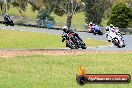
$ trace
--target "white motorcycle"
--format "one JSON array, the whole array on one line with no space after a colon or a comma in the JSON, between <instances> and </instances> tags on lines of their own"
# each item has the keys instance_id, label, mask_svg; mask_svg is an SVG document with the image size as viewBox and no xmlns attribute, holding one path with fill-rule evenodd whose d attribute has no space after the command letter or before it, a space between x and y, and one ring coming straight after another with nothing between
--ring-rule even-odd
<instances>
[{"instance_id":1,"label":"white motorcycle","mask_svg":"<svg viewBox=\"0 0 132 88\"><path fill-rule=\"evenodd\" d=\"M119 48L121 48L126 46L124 42L124 40L121 34L119 33L117 33L110 31L106 33L108 41L113 43L113 44Z\"/></svg>"}]
</instances>

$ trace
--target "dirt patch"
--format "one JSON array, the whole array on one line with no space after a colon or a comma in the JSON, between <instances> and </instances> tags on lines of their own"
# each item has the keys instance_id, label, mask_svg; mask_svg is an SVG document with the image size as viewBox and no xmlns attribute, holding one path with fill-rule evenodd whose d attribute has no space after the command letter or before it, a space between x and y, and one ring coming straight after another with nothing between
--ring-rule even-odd
<instances>
[{"instance_id":1,"label":"dirt patch","mask_svg":"<svg viewBox=\"0 0 132 88\"><path fill-rule=\"evenodd\" d=\"M104 51L100 51L86 50L0 50L0 57L11 57L22 56L37 55L74 55L89 54L100 54L98 53L105 54L109 54L112 53L110 54L115 53L132 53L132 51L106 51L108 52Z\"/></svg>"},{"instance_id":2,"label":"dirt patch","mask_svg":"<svg viewBox=\"0 0 132 88\"><path fill-rule=\"evenodd\" d=\"M93 52L80 51L76 50L78 51L74 50L0 50L0 57L9 57L22 56L36 55L77 55L82 54L91 53Z\"/></svg>"}]
</instances>

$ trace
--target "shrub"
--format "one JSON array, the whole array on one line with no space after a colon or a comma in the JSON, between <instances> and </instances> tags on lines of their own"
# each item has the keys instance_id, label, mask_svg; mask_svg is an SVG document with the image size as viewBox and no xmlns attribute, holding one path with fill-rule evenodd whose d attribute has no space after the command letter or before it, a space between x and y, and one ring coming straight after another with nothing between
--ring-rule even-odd
<instances>
[{"instance_id":1,"label":"shrub","mask_svg":"<svg viewBox=\"0 0 132 88\"><path fill-rule=\"evenodd\" d=\"M112 11L111 16L108 22L108 24L113 24L115 26L122 28L127 28L128 25L132 19L132 13L131 15L132 11L130 8L128 8L126 4L121 2L122 3L119 3L112 8Z\"/></svg>"}]
</instances>

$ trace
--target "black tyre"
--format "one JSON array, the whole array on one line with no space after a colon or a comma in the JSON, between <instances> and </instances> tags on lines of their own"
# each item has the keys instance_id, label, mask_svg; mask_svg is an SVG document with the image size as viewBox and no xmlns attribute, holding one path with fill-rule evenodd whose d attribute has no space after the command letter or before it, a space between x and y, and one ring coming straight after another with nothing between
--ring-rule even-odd
<instances>
[{"instance_id":1,"label":"black tyre","mask_svg":"<svg viewBox=\"0 0 132 88\"><path fill-rule=\"evenodd\" d=\"M102 31L101 33L100 31L99 35L103 35Z\"/></svg>"},{"instance_id":2,"label":"black tyre","mask_svg":"<svg viewBox=\"0 0 132 88\"><path fill-rule=\"evenodd\" d=\"M103 34L100 30L98 33L99 35L103 35Z\"/></svg>"},{"instance_id":3,"label":"black tyre","mask_svg":"<svg viewBox=\"0 0 132 88\"><path fill-rule=\"evenodd\" d=\"M10 25L13 26L14 26L14 25L13 21L9 21Z\"/></svg>"},{"instance_id":4,"label":"black tyre","mask_svg":"<svg viewBox=\"0 0 132 88\"><path fill-rule=\"evenodd\" d=\"M94 35L97 35L95 34L97 33L93 32Z\"/></svg>"},{"instance_id":5,"label":"black tyre","mask_svg":"<svg viewBox=\"0 0 132 88\"><path fill-rule=\"evenodd\" d=\"M8 24L4 24L7 26L8 26Z\"/></svg>"},{"instance_id":6,"label":"black tyre","mask_svg":"<svg viewBox=\"0 0 132 88\"><path fill-rule=\"evenodd\" d=\"M7 25L9 24L5 23L6 26L9 26Z\"/></svg>"},{"instance_id":7,"label":"black tyre","mask_svg":"<svg viewBox=\"0 0 132 88\"><path fill-rule=\"evenodd\" d=\"M125 47L126 45L124 41L123 42L123 46L121 47Z\"/></svg>"},{"instance_id":8,"label":"black tyre","mask_svg":"<svg viewBox=\"0 0 132 88\"><path fill-rule=\"evenodd\" d=\"M11 23L11 26L14 26L14 23Z\"/></svg>"},{"instance_id":9,"label":"black tyre","mask_svg":"<svg viewBox=\"0 0 132 88\"><path fill-rule=\"evenodd\" d=\"M118 45L117 46L118 48L122 48L122 46Z\"/></svg>"},{"instance_id":10,"label":"black tyre","mask_svg":"<svg viewBox=\"0 0 132 88\"><path fill-rule=\"evenodd\" d=\"M120 46L119 40L117 38L113 38L115 39L112 39L112 43L119 48L122 48L122 46Z\"/></svg>"},{"instance_id":11,"label":"black tyre","mask_svg":"<svg viewBox=\"0 0 132 88\"><path fill-rule=\"evenodd\" d=\"M81 47L82 49L86 49L87 47L82 45Z\"/></svg>"},{"instance_id":12,"label":"black tyre","mask_svg":"<svg viewBox=\"0 0 132 88\"><path fill-rule=\"evenodd\" d=\"M86 78L83 76L78 76L77 75L76 80L79 85L84 85L86 82Z\"/></svg>"},{"instance_id":13,"label":"black tyre","mask_svg":"<svg viewBox=\"0 0 132 88\"><path fill-rule=\"evenodd\" d=\"M125 45L121 46L123 47L127 46Z\"/></svg>"}]
</instances>

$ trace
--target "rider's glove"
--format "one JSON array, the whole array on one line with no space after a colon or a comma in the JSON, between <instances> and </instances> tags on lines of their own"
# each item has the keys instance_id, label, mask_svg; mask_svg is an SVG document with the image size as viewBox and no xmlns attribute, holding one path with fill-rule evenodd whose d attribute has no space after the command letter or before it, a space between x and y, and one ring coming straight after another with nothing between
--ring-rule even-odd
<instances>
[{"instance_id":1,"label":"rider's glove","mask_svg":"<svg viewBox=\"0 0 132 88\"><path fill-rule=\"evenodd\" d=\"M65 38L63 38L62 41L63 43L65 40Z\"/></svg>"}]
</instances>

